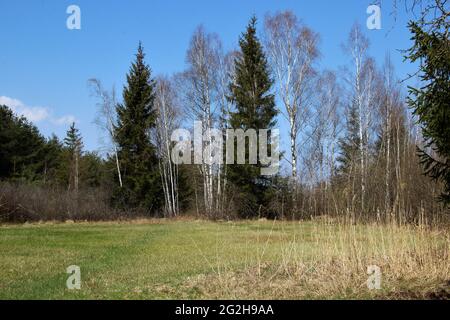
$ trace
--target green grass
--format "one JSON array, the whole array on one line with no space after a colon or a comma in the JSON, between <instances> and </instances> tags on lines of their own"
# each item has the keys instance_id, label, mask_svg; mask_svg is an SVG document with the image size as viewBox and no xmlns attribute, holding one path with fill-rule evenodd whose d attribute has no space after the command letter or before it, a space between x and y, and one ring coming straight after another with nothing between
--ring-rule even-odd
<instances>
[{"instance_id":1,"label":"green grass","mask_svg":"<svg viewBox=\"0 0 450 320\"><path fill-rule=\"evenodd\" d=\"M296 223L263 221L245 222L222 222L153 220L130 223L77 223L12 225L0 226L0 299L126 299L235 298L368 298L388 296L400 292L424 292L434 289L448 277L448 267L436 266L436 273L429 273L435 263L448 263L448 238L414 230L404 231L401 242L394 245L388 243L399 232L393 231L384 233L378 227L362 226L354 227L351 235L340 226L309 222ZM435 247L437 251L424 269L409 271L396 270L396 251L417 255L430 250L430 246ZM366 265L374 261L383 266L392 276L387 275L383 289L374 293L365 288ZM81 290L67 290L66 285L66 267L77 264L81 269ZM333 278L344 269L350 271L348 277ZM427 274L424 280L420 278L422 272ZM382 239L382 244L376 244L376 239Z\"/></svg>"}]
</instances>

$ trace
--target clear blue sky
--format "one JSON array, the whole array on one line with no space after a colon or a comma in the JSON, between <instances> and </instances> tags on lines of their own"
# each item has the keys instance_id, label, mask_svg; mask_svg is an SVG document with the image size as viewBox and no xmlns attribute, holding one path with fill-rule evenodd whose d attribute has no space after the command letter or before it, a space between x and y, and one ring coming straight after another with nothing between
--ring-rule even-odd
<instances>
[{"instance_id":1,"label":"clear blue sky","mask_svg":"<svg viewBox=\"0 0 450 320\"><path fill-rule=\"evenodd\" d=\"M341 51L341 43L345 41L352 25L356 20L363 26L371 43L370 54L381 64L386 53L390 50L399 78L414 70L412 66L403 62L402 55L396 50L408 48L410 36L406 27L407 16L401 9L395 23L391 15L392 5L390 0L382 0L382 30L365 30L367 16L366 9L373 1L367 0L348 0L342 1L320 0L162 0L117 0L113 1L99 0L36 0L32 1L18 0L12 1L2 0L0 4L0 97L5 101L13 101L23 113L32 115L36 123L46 136L54 132L62 138L70 120L76 119L84 137L86 149L93 150L97 148L99 131L93 123L96 114L95 101L90 95L86 80L93 77L99 78L108 89L114 84L120 95L131 60L139 40L143 42L149 63L155 75L182 71L185 66L185 54L191 34L197 25L203 24L208 31L217 33L222 39L225 49L237 48L237 40L253 13L260 18L260 31L265 13L289 9L294 11L306 24L321 35L321 68L336 69L349 60ZM81 30L67 30L66 25L66 8L73 3L81 8Z\"/></svg>"}]
</instances>

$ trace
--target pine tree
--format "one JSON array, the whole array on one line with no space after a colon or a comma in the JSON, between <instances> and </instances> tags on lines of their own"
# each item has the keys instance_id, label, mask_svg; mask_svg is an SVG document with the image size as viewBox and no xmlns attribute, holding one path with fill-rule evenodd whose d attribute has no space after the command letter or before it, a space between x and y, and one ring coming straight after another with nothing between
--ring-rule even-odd
<instances>
[{"instance_id":1,"label":"pine tree","mask_svg":"<svg viewBox=\"0 0 450 320\"><path fill-rule=\"evenodd\" d=\"M412 39L414 43L407 57L411 62L420 61L420 71L419 76L423 83L421 88L409 88L410 97L408 103L418 118L425 141L425 148L419 150L419 155L426 174L436 180L444 183L444 190L441 196L441 200L450 206L450 43L448 31L450 24L446 18L429 24L423 21L409 23L409 27L413 35ZM430 31L424 29L431 25Z\"/></svg>"},{"instance_id":2,"label":"pine tree","mask_svg":"<svg viewBox=\"0 0 450 320\"><path fill-rule=\"evenodd\" d=\"M347 175L351 175L355 173L354 168L359 162L359 155L360 157L359 148L360 143L359 132L359 120L358 110L356 104L352 103L348 110L347 114L346 125L346 133L344 137L339 140L339 145L340 153L337 159L339 166L338 170L339 174Z\"/></svg>"},{"instance_id":3,"label":"pine tree","mask_svg":"<svg viewBox=\"0 0 450 320\"><path fill-rule=\"evenodd\" d=\"M64 147L62 142L58 138L55 134L51 134L53 135L49 138L47 140L45 148L44 161L43 180L44 184L58 184L58 173L61 168L64 152Z\"/></svg>"},{"instance_id":4,"label":"pine tree","mask_svg":"<svg viewBox=\"0 0 450 320\"><path fill-rule=\"evenodd\" d=\"M92 188L97 188L101 186L101 184L105 182L105 164L102 158L98 154L97 152L86 152L81 159L80 164L80 180L83 187Z\"/></svg>"},{"instance_id":5,"label":"pine tree","mask_svg":"<svg viewBox=\"0 0 450 320\"><path fill-rule=\"evenodd\" d=\"M64 140L64 143L68 152L69 162L69 190L73 190L78 193L79 188L80 166L80 160L82 156L83 143L81 135L73 122L68 131Z\"/></svg>"},{"instance_id":6,"label":"pine tree","mask_svg":"<svg viewBox=\"0 0 450 320\"><path fill-rule=\"evenodd\" d=\"M230 99L236 108L236 112L232 112L230 116L230 124L233 129L272 129L276 123L275 97L271 92L273 81L270 76L268 64L261 44L256 34L256 18L253 17L247 27L246 31L241 37L239 41L241 53L235 60L235 79L230 85L231 95ZM261 165L236 165L229 165L227 178L234 185L237 196L237 202L240 206L239 211L241 215L247 217L261 214L261 208L266 209L269 202L270 179L260 175ZM248 159L248 144L246 140L246 159Z\"/></svg>"},{"instance_id":7,"label":"pine tree","mask_svg":"<svg viewBox=\"0 0 450 320\"><path fill-rule=\"evenodd\" d=\"M144 209L148 211L154 211L160 208L162 198L162 191L158 168L158 161L155 147L150 140L150 131L155 128L156 115L154 102L155 98L155 82L151 76L151 70L144 60L145 56L142 45L139 43L138 52L127 76L127 83L123 91L123 104L117 105L118 122L115 127L115 135L118 146L118 151L122 173L123 187L116 189L114 199L119 206L123 207Z\"/></svg>"},{"instance_id":8,"label":"pine tree","mask_svg":"<svg viewBox=\"0 0 450 320\"><path fill-rule=\"evenodd\" d=\"M45 165L44 159L46 152L45 148L46 142L44 138L39 132L37 128L25 118L20 116L16 116L8 106L0 106L0 179L4 178L9 179L17 179L29 181L41 180Z\"/></svg>"}]
</instances>

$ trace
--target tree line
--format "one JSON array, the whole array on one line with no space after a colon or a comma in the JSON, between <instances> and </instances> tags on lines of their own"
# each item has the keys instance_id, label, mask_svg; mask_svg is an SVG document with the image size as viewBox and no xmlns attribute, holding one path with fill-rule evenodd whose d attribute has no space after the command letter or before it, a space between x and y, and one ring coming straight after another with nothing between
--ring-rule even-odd
<instances>
[{"instance_id":1,"label":"tree line","mask_svg":"<svg viewBox=\"0 0 450 320\"><path fill-rule=\"evenodd\" d=\"M369 54L369 41L358 23L353 26L343 47L349 62L337 71L320 69L320 35L304 24L290 11L266 15L259 34L257 18L253 17L240 37L237 50L224 52L219 36L200 26L193 33L186 55L186 70L169 77L153 76L141 43L127 75L121 102L117 101L115 90L106 90L99 79L89 79L90 87L98 102L97 124L106 135L107 155L84 151L82 137L75 124L71 125L63 141L54 136L45 139L31 122L16 115L6 106L0 106L0 213L3 220L52 218L97 219L146 215L172 217L185 213L216 219L260 217L290 219L307 218L328 215L358 219L398 220L411 221L437 216L449 211L436 198L448 203L450 189L449 160L449 60L448 19L434 19L432 24L423 20L409 24L415 45L404 56L411 61L421 60L420 77L426 87L410 88L407 98L401 81L397 78L389 53L380 67ZM175 164L172 160L173 142L170 137L175 128L192 125L199 120L204 137L203 146L208 147L212 142L208 129L274 129L287 123L289 148L283 152L284 169L274 176L260 176L260 164L214 164L207 161L195 165ZM250 157L246 140L246 159ZM35 194L47 196L45 200Z\"/></svg>"}]
</instances>

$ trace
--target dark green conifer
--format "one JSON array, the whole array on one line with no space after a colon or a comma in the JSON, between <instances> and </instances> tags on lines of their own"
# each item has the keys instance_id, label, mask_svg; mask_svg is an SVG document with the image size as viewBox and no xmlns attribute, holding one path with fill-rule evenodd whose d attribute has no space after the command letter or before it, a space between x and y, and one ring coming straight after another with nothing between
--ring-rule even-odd
<instances>
[{"instance_id":1,"label":"dark green conifer","mask_svg":"<svg viewBox=\"0 0 450 320\"><path fill-rule=\"evenodd\" d=\"M270 75L268 63L261 44L256 34L256 18L253 17L247 27L246 31L241 37L239 41L241 52L235 62L235 79L230 85L231 99L237 110L230 115L230 128L247 130L272 129L276 123L276 115L275 98L272 92L273 81ZM229 165L227 177L233 185L239 212L241 216L248 217L266 213L268 209L271 179L261 175L261 164L253 165L247 164L241 165ZM246 158L248 163L248 141L246 141Z\"/></svg>"},{"instance_id":2,"label":"dark green conifer","mask_svg":"<svg viewBox=\"0 0 450 320\"><path fill-rule=\"evenodd\" d=\"M426 142L425 148L419 149L419 155L426 174L438 181L444 182L444 190L441 196L441 200L448 205L450 204L450 56L449 23L448 19L442 19L429 23L422 20L418 22L412 22L408 25L412 33L413 46L409 50L407 58L412 62L420 61L420 69L418 75L424 85L419 88L408 87L410 95L408 102L414 113L418 117L418 121L421 126L423 136Z\"/></svg>"},{"instance_id":3,"label":"dark green conifer","mask_svg":"<svg viewBox=\"0 0 450 320\"><path fill-rule=\"evenodd\" d=\"M127 76L127 83L123 90L123 104L117 105L118 122L115 128L115 134L122 173L123 187L117 187L114 198L121 207L138 208L148 211L156 211L160 206L163 198L161 194L162 190L158 168L158 161L155 148L151 141L150 133L155 126L156 116L154 103L155 97L155 82L152 78L150 69L144 60L145 55L141 44L139 44L138 51Z\"/></svg>"}]
</instances>

